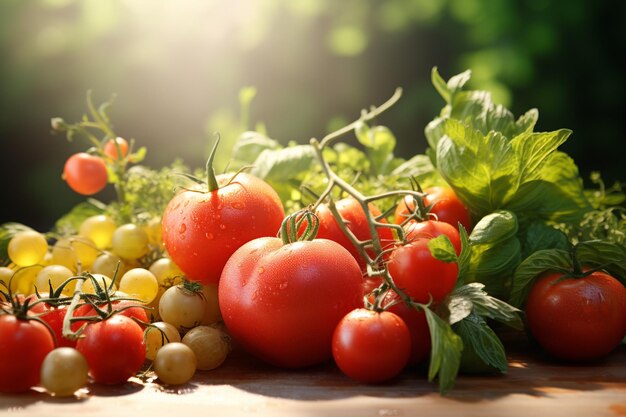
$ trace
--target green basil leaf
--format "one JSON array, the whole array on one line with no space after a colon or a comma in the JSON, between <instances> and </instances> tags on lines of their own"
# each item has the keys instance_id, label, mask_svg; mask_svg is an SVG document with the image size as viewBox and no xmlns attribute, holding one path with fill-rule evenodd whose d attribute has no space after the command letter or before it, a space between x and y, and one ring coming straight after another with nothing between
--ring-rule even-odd
<instances>
[{"instance_id":1,"label":"green basil leaf","mask_svg":"<svg viewBox=\"0 0 626 417\"><path fill-rule=\"evenodd\" d=\"M255 131L247 131L240 135L232 150L232 160L243 162L243 165L254 163L261 152L267 149L272 150L282 149L282 146L275 140L267 137Z\"/></svg>"},{"instance_id":2,"label":"green basil leaf","mask_svg":"<svg viewBox=\"0 0 626 417\"><path fill-rule=\"evenodd\" d=\"M429 382L438 377L440 393L445 394L453 387L459 369L461 354L463 347L463 343L461 339L452 329L449 324L434 313L429 308L425 307L424 310L429 328L431 337L431 353L428 374Z\"/></svg>"},{"instance_id":3,"label":"green basil leaf","mask_svg":"<svg viewBox=\"0 0 626 417\"><path fill-rule=\"evenodd\" d=\"M483 217L474 227L469 237L470 244L494 244L512 238L517 234L518 228L517 218L512 211L499 210Z\"/></svg>"},{"instance_id":4,"label":"green basil leaf","mask_svg":"<svg viewBox=\"0 0 626 417\"><path fill-rule=\"evenodd\" d=\"M570 245L566 235L562 232L540 221L535 221L527 228L524 237L522 256L524 258L537 251L545 249L555 249L568 250Z\"/></svg>"},{"instance_id":5,"label":"green basil leaf","mask_svg":"<svg viewBox=\"0 0 626 417\"><path fill-rule=\"evenodd\" d=\"M456 286L458 287L464 284L464 278L470 265L471 259L471 248L469 238L467 232L463 226L459 224L459 231L461 243L461 251L459 255L457 263L459 272Z\"/></svg>"},{"instance_id":6,"label":"green basil leaf","mask_svg":"<svg viewBox=\"0 0 626 417\"><path fill-rule=\"evenodd\" d=\"M516 136L510 142L521 164L519 171L519 184L540 178L542 168L549 157L559 146L565 142L572 132L566 129L562 129L554 132L533 133L527 132Z\"/></svg>"},{"instance_id":7,"label":"green basil leaf","mask_svg":"<svg viewBox=\"0 0 626 417\"><path fill-rule=\"evenodd\" d=\"M508 363L503 345L499 338L487 324L484 319L475 314L471 314L453 326L455 332L461 337L464 346L464 350L475 352L478 357L485 364L496 369L502 373L506 373L508 367ZM464 354L463 359L470 357ZM463 368L463 364L461 364L461 369Z\"/></svg>"},{"instance_id":8,"label":"green basil leaf","mask_svg":"<svg viewBox=\"0 0 626 417\"><path fill-rule=\"evenodd\" d=\"M517 268L513 277L511 293L509 301L513 306L520 307L523 305L532 286L536 278L545 271L549 271L567 268L571 268L571 257L568 251L560 249L546 249L535 252L521 262Z\"/></svg>"},{"instance_id":9,"label":"green basil leaf","mask_svg":"<svg viewBox=\"0 0 626 417\"><path fill-rule=\"evenodd\" d=\"M576 248L576 254L579 260L584 266L595 267L601 267L612 275L626 285L626 245L610 242L595 240L597 241L590 241L580 242Z\"/></svg>"},{"instance_id":10,"label":"green basil leaf","mask_svg":"<svg viewBox=\"0 0 626 417\"><path fill-rule=\"evenodd\" d=\"M446 303L450 316L449 321L451 325L464 319L471 313L498 321L520 330L524 328L519 314L520 310L507 303L488 294L484 289L484 284L478 283L470 283L455 289L446 299ZM471 305L471 310L467 312L467 305Z\"/></svg>"},{"instance_id":11,"label":"green basil leaf","mask_svg":"<svg viewBox=\"0 0 626 417\"><path fill-rule=\"evenodd\" d=\"M428 241L428 247L433 257L441 261L448 263L457 261L457 257L455 249L450 240L446 235L440 235Z\"/></svg>"},{"instance_id":12,"label":"green basil leaf","mask_svg":"<svg viewBox=\"0 0 626 417\"><path fill-rule=\"evenodd\" d=\"M304 174L316 159L316 153L310 145L297 145L288 147L281 149L264 149L256 159L250 173L260 178L270 181L276 181L280 182L286 178L293 178L300 174Z\"/></svg>"}]
</instances>

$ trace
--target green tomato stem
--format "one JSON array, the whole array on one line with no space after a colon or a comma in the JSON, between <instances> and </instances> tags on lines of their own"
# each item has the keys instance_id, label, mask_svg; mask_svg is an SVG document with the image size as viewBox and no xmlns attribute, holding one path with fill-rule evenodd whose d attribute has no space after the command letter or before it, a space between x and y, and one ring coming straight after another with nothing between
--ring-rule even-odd
<instances>
[{"instance_id":1,"label":"green tomato stem","mask_svg":"<svg viewBox=\"0 0 626 417\"><path fill-rule=\"evenodd\" d=\"M216 141L211 151L208 159L206 164L206 168L207 182L208 192L216 191L219 187L216 177L214 168L213 163L216 151L220 141L220 136L218 133L216 136Z\"/></svg>"}]
</instances>

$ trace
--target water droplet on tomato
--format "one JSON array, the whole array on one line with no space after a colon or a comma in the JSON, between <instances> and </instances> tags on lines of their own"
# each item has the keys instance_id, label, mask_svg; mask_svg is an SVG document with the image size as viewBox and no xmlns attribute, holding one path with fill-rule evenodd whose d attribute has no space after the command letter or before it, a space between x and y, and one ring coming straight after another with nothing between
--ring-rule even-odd
<instances>
[{"instance_id":1,"label":"water droplet on tomato","mask_svg":"<svg viewBox=\"0 0 626 417\"><path fill-rule=\"evenodd\" d=\"M207 240L211 240L215 237L214 236L212 233L208 232L204 234L206 235L205 236Z\"/></svg>"},{"instance_id":2,"label":"water droplet on tomato","mask_svg":"<svg viewBox=\"0 0 626 417\"><path fill-rule=\"evenodd\" d=\"M288 282L286 281L284 282L283 282L279 284L279 288L282 290L286 289L288 286Z\"/></svg>"},{"instance_id":3,"label":"water droplet on tomato","mask_svg":"<svg viewBox=\"0 0 626 417\"><path fill-rule=\"evenodd\" d=\"M187 227L185 223L181 223L180 227L179 228L179 232L180 234L184 234L186 231Z\"/></svg>"},{"instance_id":4,"label":"water droplet on tomato","mask_svg":"<svg viewBox=\"0 0 626 417\"><path fill-rule=\"evenodd\" d=\"M222 224L220 224L219 227L221 230L225 230L227 228L226 225Z\"/></svg>"},{"instance_id":5,"label":"water droplet on tomato","mask_svg":"<svg viewBox=\"0 0 626 417\"><path fill-rule=\"evenodd\" d=\"M245 204L242 202L236 202L232 203L232 208L236 209L241 210L245 208Z\"/></svg>"},{"instance_id":6,"label":"water droplet on tomato","mask_svg":"<svg viewBox=\"0 0 626 417\"><path fill-rule=\"evenodd\" d=\"M258 270L258 274L263 274L265 272L265 268L263 267L259 267Z\"/></svg>"},{"instance_id":7,"label":"water droplet on tomato","mask_svg":"<svg viewBox=\"0 0 626 417\"><path fill-rule=\"evenodd\" d=\"M185 207L187 207L190 201L191 200L185 200L184 204L182 205Z\"/></svg>"}]
</instances>

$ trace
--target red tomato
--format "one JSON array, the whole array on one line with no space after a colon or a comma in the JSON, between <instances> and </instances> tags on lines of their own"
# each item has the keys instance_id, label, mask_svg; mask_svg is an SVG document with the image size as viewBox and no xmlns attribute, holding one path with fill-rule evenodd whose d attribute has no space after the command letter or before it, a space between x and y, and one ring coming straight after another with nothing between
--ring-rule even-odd
<instances>
[{"instance_id":1,"label":"red tomato","mask_svg":"<svg viewBox=\"0 0 626 417\"><path fill-rule=\"evenodd\" d=\"M411 353L409 361L409 365L415 365L421 363L429 356L431 349L431 339L429 326L424 311L416 309L399 300L398 296L394 291L390 291L385 295L384 306L394 301L398 301L386 310L393 313L400 317L406 324L409 329L411 338Z\"/></svg>"},{"instance_id":2,"label":"red tomato","mask_svg":"<svg viewBox=\"0 0 626 417\"><path fill-rule=\"evenodd\" d=\"M105 144L104 149L104 154L112 159L116 160L125 157L128 153L129 146L127 141L120 137L115 138L117 139L111 139ZM118 149L118 145L121 153L121 157L119 156Z\"/></svg>"},{"instance_id":3,"label":"red tomato","mask_svg":"<svg viewBox=\"0 0 626 417\"><path fill-rule=\"evenodd\" d=\"M441 235L446 235L450 240L455 249L457 256L460 254L461 248L461 241L458 229L448 223L431 220L421 222L411 221L404 226L406 237L408 241L411 241L418 238L422 238L431 239Z\"/></svg>"},{"instance_id":4,"label":"red tomato","mask_svg":"<svg viewBox=\"0 0 626 417\"><path fill-rule=\"evenodd\" d=\"M226 184L231 175L220 175L216 177L221 187L208 193L189 191L184 191L176 195L169 203L164 212L162 220L163 242L171 258L190 279L204 284L217 283L224 265L233 252L245 243L255 238L276 235L285 216L280 199L274 190L262 180L246 173L239 173L230 184Z\"/></svg>"},{"instance_id":5,"label":"red tomato","mask_svg":"<svg viewBox=\"0 0 626 417\"><path fill-rule=\"evenodd\" d=\"M81 338L77 341L76 349L83 354L88 363L90 375L96 382L106 384L120 384L125 382L139 370L145 361L145 347L142 328L130 318L120 315L115 315L105 320L91 324L85 328Z\"/></svg>"},{"instance_id":6,"label":"red tomato","mask_svg":"<svg viewBox=\"0 0 626 417\"><path fill-rule=\"evenodd\" d=\"M319 219L320 226L317 234L317 238L323 238L332 240L340 244L350 252L362 268L366 268L366 261L361 256L358 250L355 246L340 228L335 218L330 210L326 205L322 204L316 210L316 214ZM360 240L369 240L372 238L365 213L356 199L352 198L346 198L336 202L335 204L338 211L346 222L350 231ZM387 227L378 227L377 230L383 249L388 248L394 242L392 230ZM370 204L369 209L373 216L378 216L382 213L376 206ZM375 255L373 250L368 250L368 254L373 258Z\"/></svg>"},{"instance_id":7,"label":"red tomato","mask_svg":"<svg viewBox=\"0 0 626 417\"><path fill-rule=\"evenodd\" d=\"M0 382L0 392L6 393L25 392L31 387L39 383L41 365L46 355L55 347L52 335L44 325L36 321L19 319L10 314L0 314L0 367L1 371Z\"/></svg>"},{"instance_id":8,"label":"red tomato","mask_svg":"<svg viewBox=\"0 0 626 417\"><path fill-rule=\"evenodd\" d=\"M81 152L70 156L65 163L63 177L68 184L75 192L85 195L92 195L102 190L106 185L108 180L108 176L105 163L100 157Z\"/></svg>"},{"instance_id":9,"label":"red tomato","mask_svg":"<svg viewBox=\"0 0 626 417\"><path fill-rule=\"evenodd\" d=\"M457 281L458 267L456 262L446 263L433 257L428 247L429 238L418 238L405 245L397 247L390 255L388 266L389 272L397 286L404 291L415 301L422 303L427 303L432 299L436 303L444 299L453 289Z\"/></svg>"},{"instance_id":10,"label":"red tomato","mask_svg":"<svg viewBox=\"0 0 626 417\"><path fill-rule=\"evenodd\" d=\"M219 303L224 321L232 337L251 353L272 364L288 368L299 368L320 363L331 358L331 338L337 324L349 311L363 306L362 273L357 263L348 251L334 241L322 239L284 244L279 238L259 238L245 244L234 253L224 268L218 288Z\"/></svg>"},{"instance_id":11,"label":"red tomato","mask_svg":"<svg viewBox=\"0 0 626 417\"><path fill-rule=\"evenodd\" d=\"M626 334L626 288L617 280L604 272L595 272L586 277L561 279L562 273L552 272L540 277L532 288L526 303L527 324L532 334L542 347L557 358L574 361L591 360L607 355L619 344Z\"/></svg>"},{"instance_id":12,"label":"red tomato","mask_svg":"<svg viewBox=\"0 0 626 417\"><path fill-rule=\"evenodd\" d=\"M361 308L349 312L338 324L334 332L332 340L332 351L335 362L342 372L351 378L361 382L370 383L382 382L391 379L400 373L408 362L411 351L411 341L409 329L403 320L395 314L389 311L377 312Z\"/></svg>"},{"instance_id":13,"label":"red tomato","mask_svg":"<svg viewBox=\"0 0 626 417\"><path fill-rule=\"evenodd\" d=\"M468 232L471 230L471 220L467 209L450 188L440 187L432 187L425 190L424 202L425 206L433 205L429 212L437 215L437 220L443 222L450 224L457 229L459 221ZM415 205L411 196L406 196L397 207L395 213L395 223L400 224L415 210Z\"/></svg>"}]
</instances>

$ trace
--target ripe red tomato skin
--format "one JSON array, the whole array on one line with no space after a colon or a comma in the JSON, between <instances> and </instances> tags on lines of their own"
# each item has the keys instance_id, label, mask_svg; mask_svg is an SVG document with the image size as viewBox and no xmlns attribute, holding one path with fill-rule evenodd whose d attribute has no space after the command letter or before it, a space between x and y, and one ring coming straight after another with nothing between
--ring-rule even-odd
<instances>
[{"instance_id":1,"label":"ripe red tomato skin","mask_svg":"<svg viewBox=\"0 0 626 417\"><path fill-rule=\"evenodd\" d=\"M447 263L434 258L430 252L428 245L429 239L418 238L405 245L397 247L391 254L388 265L389 271L396 285L405 292L415 301L421 303L427 303L431 300L436 303L444 299L453 289L457 281L458 267L456 262Z\"/></svg>"},{"instance_id":2,"label":"ripe red tomato skin","mask_svg":"<svg viewBox=\"0 0 626 417\"><path fill-rule=\"evenodd\" d=\"M360 265L362 269L366 269L366 261L361 256L358 250L350 240L340 228L336 220L327 205L323 204L317 208L315 212L319 219L319 229L317 234L317 238L323 238L332 240L340 244L350 252ZM372 237L370 232L368 223L364 212L358 201L353 198L346 198L335 202L336 208L348 225L348 227L358 240L368 240ZM392 230L387 227L378 227L377 230L384 250L386 249L394 242ZM373 216L378 216L382 213L375 205L370 204L369 209ZM374 256L373 250L369 250L369 256Z\"/></svg>"},{"instance_id":3,"label":"ripe red tomato skin","mask_svg":"<svg viewBox=\"0 0 626 417\"><path fill-rule=\"evenodd\" d=\"M21 320L10 314L1 314L0 319L0 368L2 372L0 379L0 393L15 393L28 391L33 386L39 384L41 365L46 355L55 347L51 332L42 324L32 320Z\"/></svg>"},{"instance_id":4,"label":"ripe red tomato skin","mask_svg":"<svg viewBox=\"0 0 626 417\"><path fill-rule=\"evenodd\" d=\"M321 363L331 358L331 338L336 325L343 316L353 309L363 306L361 269L349 252L335 242L324 239L286 244L276 238L259 238L247 243L236 251L225 266L218 287L219 304L223 319L234 341L251 353L267 362L283 368L301 368Z\"/></svg>"},{"instance_id":5,"label":"ripe red tomato skin","mask_svg":"<svg viewBox=\"0 0 626 417\"><path fill-rule=\"evenodd\" d=\"M471 221L469 213L467 209L450 188L444 187L431 187L424 190L425 194L424 202L425 206L433 205L430 212L437 215L437 220L443 222L450 224L457 229L459 221L468 232L471 230ZM411 196L406 196L397 207L395 213L395 223L399 224L403 222L406 218L414 209L414 204ZM410 211L407 207L411 207Z\"/></svg>"},{"instance_id":6,"label":"ripe red tomato skin","mask_svg":"<svg viewBox=\"0 0 626 417\"><path fill-rule=\"evenodd\" d=\"M406 324L409 329L411 338L411 353L408 365L416 365L423 362L429 356L431 349L431 340L430 331L424 311L407 306L404 302L399 301L386 310L399 316ZM399 298L393 291L389 291L385 297L384 304L385 305Z\"/></svg>"},{"instance_id":7,"label":"ripe red tomato skin","mask_svg":"<svg viewBox=\"0 0 626 417\"><path fill-rule=\"evenodd\" d=\"M119 156L116 141L119 146L122 158L128 154L128 150L129 146L127 141L119 136L118 138L114 139L110 139L105 145L103 151L105 155L114 160L120 159Z\"/></svg>"},{"instance_id":8,"label":"ripe red tomato skin","mask_svg":"<svg viewBox=\"0 0 626 417\"><path fill-rule=\"evenodd\" d=\"M458 256L461 250L461 239L457 228L445 222L430 220L421 222L411 221L404 226L406 237L408 241L418 238L425 238L429 239L437 237L443 234L449 238Z\"/></svg>"},{"instance_id":9,"label":"ripe red tomato skin","mask_svg":"<svg viewBox=\"0 0 626 417\"><path fill-rule=\"evenodd\" d=\"M125 316L115 315L105 320L87 325L83 333L83 337L78 340L76 349L84 355L89 367L89 373L96 382L106 384L120 384L125 382L139 370L145 361L145 347L142 328L131 319Z\"/></svg>"},{"instance_id":10,"label":"ripe red tomato skin","mask_svg":"<svg viewBox=\"0 0 626 417\"><path fill-rule=\"evenodd\" d=\"M64 166L64 171L63 176L70 187L76 192L83 195L92 195L102 190L106 185L108 181L108 175L104 161L100 157L81 152L73 155L68 158Z\"/></svg>"},{"instance_id":11,"label":"ripe red tomato skin","mask_svg":"<svg viewBox=\"0 0 626 417\"><path fill-rule=\"evenodd\" d=\"M164 212L162 226L163 242L171 258L190 279L204 284L217 283L227 259L244 243L259 237L276 235L284 217L282 204L276 192L266 183L257 177L240 172L230 184L225 185L232 175L217 175L219 189L206 193L183 191L175 196L169 203Z\"/></svg>"},{"instance_id":12,"label":"ripe red tomato skin","mask_svg":"<svg viewBox=\"0 0 626 417\"><path fill-rule=\"evenodd\" d=\"M347 314L338 324L333 334L332 343L333 356L337 365L343 373L355 380L366 383L377 383L386 381L398 375L404 368L408 362L411 351L411 340L408 327L400 317L390 311L384 311L379 313L363 308L359 308Z\"/></svg>"},{"instance_id":13,"label":"ripe red tomato skin","mask_svg":"<svg viewBox=\"0 0 626 417\"><path fill-rule=\"evenodd\" d=\"M621 341L626 334L626 288L614 278L604 272L595 272L584 278L559 280L562 274L553 272L540 277L533 286L527 300L526 309L527 322L530 332L540 345L553 356L570 361L585 361L600 358L611 352Z\"/></svg>"}]
</instances>

